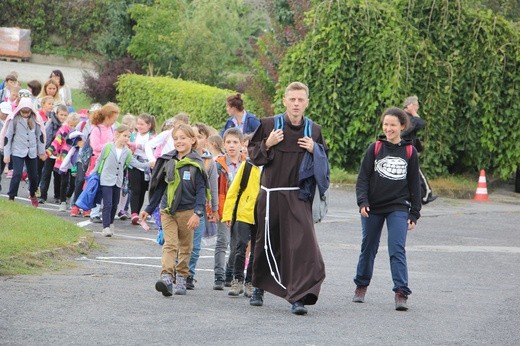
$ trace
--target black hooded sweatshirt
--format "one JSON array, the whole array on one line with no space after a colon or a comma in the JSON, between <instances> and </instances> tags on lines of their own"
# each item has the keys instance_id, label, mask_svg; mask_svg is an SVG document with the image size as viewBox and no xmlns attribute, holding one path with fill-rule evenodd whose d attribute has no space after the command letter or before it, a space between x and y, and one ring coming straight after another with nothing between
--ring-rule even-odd
<instances>
[{"instance_id":1,"label":"black hooded sweatshirt","mask_svg":"<svg viewBox=\"0 0 520 346\"><path fill-rule=\"evenodd\" d=\"M375 152L375 143L370 144L363 158L356 185L357 204L360 208L369 206L369 214L384 214L395 211L404 211L409 212L409 219L416 224L420 217L421 203L419 166L417 151L413 148L411 158L407 157L406 145L413 145L411 140L403 140L397 144L393 144L387 141L384 135L378 139L383 143L376 157Z\"/></svg>"}]
</instances>

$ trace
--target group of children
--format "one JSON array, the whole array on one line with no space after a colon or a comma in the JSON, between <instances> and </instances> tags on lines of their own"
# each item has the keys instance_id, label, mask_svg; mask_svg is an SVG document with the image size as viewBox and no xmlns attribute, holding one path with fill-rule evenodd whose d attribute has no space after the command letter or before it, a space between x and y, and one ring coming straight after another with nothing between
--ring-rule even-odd
<instances>
[{"instance_id":1,"label":"group of children","mask_svg":"<svg viewBox=\"0 0 520 346\"><path fill-rule=\"evenodd\" d=\"M253 254L246 260L247 248L253 249L256 236L255 205L260 188L260 168L248 161L247 146L250 135L260 124L254 115L245 111L239 94L227 99L228 120L221 136L205 124L189 125L189 117L183 113L165 121L160 133L155 135L156 123L152 114L125 115L119 124L120 108L115 104L93 105L88 112L70 112L66 104L57 104L52 99L60 88L52 78L43 88L56 91L39 99L38 110L32 97L23 93L14 98L12 88L6 93L9 100L17 99L15 107L4 103L0 104L0 150L3 149L2 165L12 163L13 174L8 194L10 201L16 198L22 174L26 170L29 181L29 196L33 207L46 202L50 179L54 173L54 197L59 200L61 210L67 210L67 200L81 194L86 176L98 173L100 185L96 206L90 210L81 210L72 202L71 216L83 215L103 224L103 236L113 236L116 215L123 220L130 216L132 224L146 223L148 216L155 215L157 227L163 235L162 270L154 288L165 296L185 295L187 290L195 288L195 268L199 257L202 235L216 228L216 240L214 260L214 290L222 290L228 285L230 296L244 295L252 298L250 305L262 305L262 298L254 297L251 281ZM355 282L357 286L353 301L362 303L371 278L374 259L384 219L397 219L389 228L389 234L394 238L392 270L395 286L397 310L407 310L406 299L411 292L407 285L406 259L402 250L408 229L413 229L420 215L420 198L417 153L399 135L407 128L406 114L392 107L383 114L382 123L385 134L380 140L382 146L372 145L365 154L357 186L358 202L362 219L364 237ZM377 184L398 193L399 200L388 203L373 195ZM399 176L384 165L387 156L399 154ZM144 208L145 193L149 192L149 204ZM226 263L226 255L229 247L231 252ZM40 199L36 196L39 187Z\"/></svg>"}]
</instances>

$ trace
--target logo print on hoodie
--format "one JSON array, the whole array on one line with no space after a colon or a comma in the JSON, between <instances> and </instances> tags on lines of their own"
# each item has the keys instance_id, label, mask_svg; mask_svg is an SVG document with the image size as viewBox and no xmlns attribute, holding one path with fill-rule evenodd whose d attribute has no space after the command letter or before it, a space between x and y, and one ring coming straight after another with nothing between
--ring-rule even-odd
<instances>
[{"instance_id":1,"label":"logo print on hoodie","mask_svg":"<svg viewBox=\"0 0 520 346\"><path fill-rule=\"evenodd\" d=\"M407 169L407 161L402 158L397 157L388 156L380 160L375 160L375 170L383 177L392 180L401 180L406 179Z\"/></svg>"}]
</instances>

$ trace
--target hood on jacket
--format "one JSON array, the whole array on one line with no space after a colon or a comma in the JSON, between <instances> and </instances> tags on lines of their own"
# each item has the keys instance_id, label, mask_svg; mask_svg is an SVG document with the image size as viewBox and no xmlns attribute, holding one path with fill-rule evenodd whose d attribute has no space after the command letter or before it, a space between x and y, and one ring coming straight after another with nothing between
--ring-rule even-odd
<instances>
[{"instance_id":1,"label":"hood on jacket","mask_svg":"<svg viewBox=\"0 0 520 346\"><path fill-rule=\"evenodd\" d=\"M19 102L15 109L8 116L5 121L5 124L0 133L0 149L3 149L5 143L4 139L6 130L8 126L7 127L8 122L12 121L17 114L19 113L22 108L30 108L32 113L35 117L35 122L39 125L42 132L43 138L43 142L46 143L46 136L44 123L42 118L38 111L34 108L34 104L32 98L22 97Z\"/></svg>"}]
</instances>

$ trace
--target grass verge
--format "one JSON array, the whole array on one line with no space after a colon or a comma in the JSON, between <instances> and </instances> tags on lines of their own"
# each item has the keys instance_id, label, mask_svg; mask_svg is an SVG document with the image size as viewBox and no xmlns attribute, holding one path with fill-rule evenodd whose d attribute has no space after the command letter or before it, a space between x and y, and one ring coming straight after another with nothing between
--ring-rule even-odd
<instances>
[{"instance_id":1,"label":"grass verge","mask_svg":"<svg viewBox=\"0 0 520 346\"><path fill-rule=\"evenodd\" d=\"M0 199L0 219L2 223L0 230L0 275L33 274L48 270L55 270L72 266L71 262L67 260L71 255L84 254L91 244L93 240L84 229L42 210L4 199Z\"/></svg>"},{"instance_id":2,"label":"grass verge","mask_svg":"<svg viewBox=\"0 0 520 346\"><path fill-rule=\"evenodd\" d=\"M88 110L93 102L81 89L71 89L72 94L73 106L76 112L82 109L86 109Z\"/></svg>"}]
</instances>

